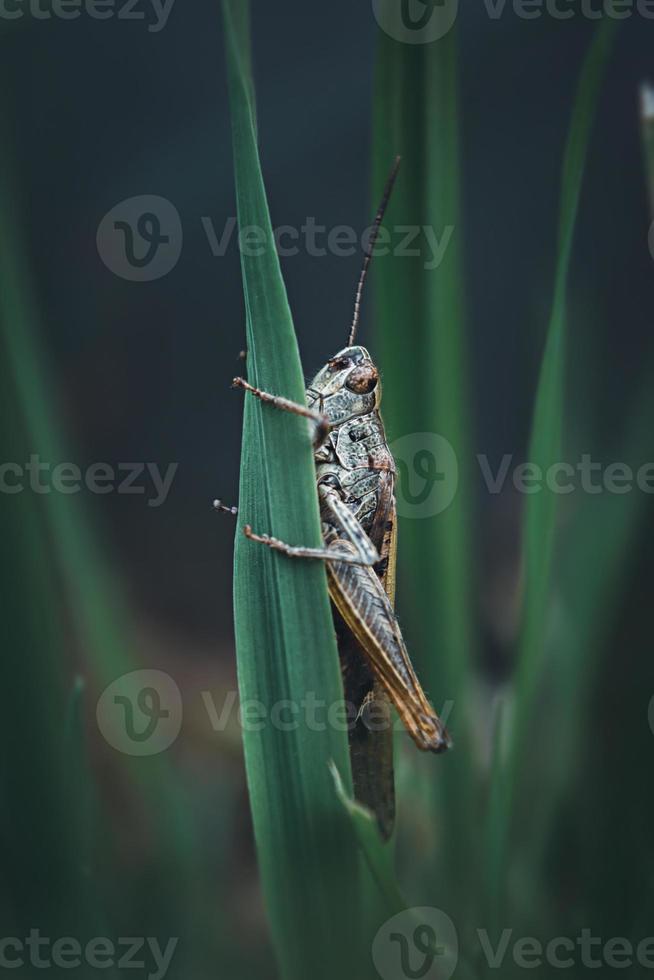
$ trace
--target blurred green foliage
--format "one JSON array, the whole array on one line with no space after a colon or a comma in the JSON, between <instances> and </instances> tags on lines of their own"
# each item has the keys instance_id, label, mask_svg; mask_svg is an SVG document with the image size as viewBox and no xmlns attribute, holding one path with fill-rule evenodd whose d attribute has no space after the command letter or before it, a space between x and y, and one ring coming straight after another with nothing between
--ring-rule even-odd
<instances>
[{"instance_id":1,"label":"blurred green foliage","mask_svg":"<svg viewBox=\"0 0 654 980\"><path fill-rule=\"evenodd\" d=\"M511 640L506 678L489 677L484 664L479 541L483 525L473 479L472 382L466 310L465 215L461 208L460 87L456 31L435 44L410 47L379 33L373 112L373 203L396 152L405 158L387 223L432 226L441 237L452 229L439 268L426 270L420 262L378 257L374 264L375 338L385 386L384 410L389 436L438 431L454 446L459 462L459 492L448 510L424 521L401 521L399 612L419 674L438 708L451 700L455 750L443 760L418 756L404 735L397 737L398 841L383 847L370 820L352 801L346 737L339 731L247 731L243 745L260 872L279 972L287 978L373 976L369 947L379 922L407 906L436 905L453 917L462 947L457 977L484 977L475 930L511 928L518 935L575 936L584 928L637 941L652 930L648 917L653 862L641 746L648 740L646 665L650 630L628 591L648 510L644 494L586 496L568 508L546 493L526 498L519 582L523 626ZM97 936L146 935L181 938L171 977L268 977L275 972L253 892L237 915L253 924L246 941L236 934L232 878L222 872L236 837L238 781L204 776L176 753L141 759L105 754L93 718L98 692L118 676L149 663L108 546L76 498L22 493L1 509L5 646L2 663L3 715L3 935ZM313 693L330 704L341 695L324 571L318 564L292 563L244 539L236 536L235 613L240 695L267 705ZM530 325L528 344L543 355L534 403L529 458L544 465L605 445L584 374L602 359L587 324L582 352L566 358L573 237L596 103L611 44L611 26L601 26L581 69L564 160L554 296L546 338ZM20 216L27 190L16 185L10 124L3 115L0 186L0 392L5 459L68 458L64 416L48 366ZM274 247L258 153L247 4L224 0L239 221L265 228L268 243L263 258L243 258L249 376L264 388L301 400L304 386L293 325ZM239 522L305 545L320 542L307 426L248 398L245 405ZM651 451L651 363L621 410L613 454L636 468ZM644 121L646 181L654 187L651 122ZM611 694L635 709L624 713L626 731L614 730ZM620 662L606 656L619 621ZM522 974L508 962L501 977Z\"/></svg>"}]
</instances>

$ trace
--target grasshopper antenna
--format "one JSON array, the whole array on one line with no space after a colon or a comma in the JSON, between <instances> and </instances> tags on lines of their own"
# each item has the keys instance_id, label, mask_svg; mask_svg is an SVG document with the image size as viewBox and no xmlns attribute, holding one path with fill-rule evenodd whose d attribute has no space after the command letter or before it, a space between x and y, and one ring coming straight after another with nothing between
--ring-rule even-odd
<instances>
[{"instance_id":1,"label":"grasshopper antenna","mask_svg":"<svg viewBox=\"0 0 654 980\"><path fill-rule=\"evenodd\" d=\"M394 161L393 165L385 186L380 204L376 214L367 248L364 251L364 260L356 292L353 318L348 341L348 346L352 346L359 326L361 301L362 294L374 248L385 212L393 189L400 165L401 157L397 156Z\"/></svg>"}]
</instances>

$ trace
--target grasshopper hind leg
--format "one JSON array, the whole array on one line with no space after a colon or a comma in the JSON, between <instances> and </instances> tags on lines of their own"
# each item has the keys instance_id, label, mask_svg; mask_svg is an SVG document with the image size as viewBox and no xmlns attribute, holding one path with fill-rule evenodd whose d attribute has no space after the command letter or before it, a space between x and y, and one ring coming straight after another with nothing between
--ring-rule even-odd
<instances>
[{"instance_id":1,"label":"grasshopper hind leg","mask_svg":"<svg viewBox=\"0 0 654 980\"><path fill-rule=\"evenodd\" d=\"M333 544L325 548L316 548L291 545L274 537L263 534L256 534L249 525L245 525L244 534L248 539L262 544L291 558L301 558L368 566L374 564L375 558L368 555L362 555L353 548L349 549Z\"/></svg>"}]
</instances>

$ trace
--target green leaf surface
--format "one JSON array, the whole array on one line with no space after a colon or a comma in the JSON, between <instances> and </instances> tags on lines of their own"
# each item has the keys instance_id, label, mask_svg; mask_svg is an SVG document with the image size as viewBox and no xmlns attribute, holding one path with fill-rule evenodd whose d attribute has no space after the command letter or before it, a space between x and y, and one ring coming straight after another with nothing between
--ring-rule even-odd
<instances>
[{"instance_id":1,"label":"green leaf surface","mask_svg":"<svg viewBox=\"0 0 654 980\"><path fill-rule=\"evenodd\" d=\"M320 546L321 538L310 429L306 420L275 409L245 395L239 512L235 554L234 597L239 686L242 703L260 702L267 718L263 724L243 728L247 776L261 874L277 955L284 978L350 976L357 948L356 919L360 857L346 818L337 799L327 764L333 759L351 792L348 746L345 729L327 720L344 698L323 563L289 559L243 537L241 529L244 524L297 545ZM260 257L241 255L247 326L247 370L249 381L263 389L304 404L304 381L291 315L277 257L257 149L249 54L248 5L237 0L223 3L232 122L238 217L241 228L252 224L262 230L266 244ZM292 711L293 724L275 724L275 710L286 704L285 721Z\"/></svg>"}]
</instances>

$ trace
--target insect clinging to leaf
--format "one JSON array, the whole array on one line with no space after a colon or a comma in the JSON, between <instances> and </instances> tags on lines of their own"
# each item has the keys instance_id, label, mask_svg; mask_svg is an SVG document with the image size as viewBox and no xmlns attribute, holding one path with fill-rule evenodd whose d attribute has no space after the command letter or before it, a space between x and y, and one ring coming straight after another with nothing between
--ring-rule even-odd
<instances>
[{"instance_id":1,"label":"insect clinging to leaf","mask_svg":"<svg viewBox=\"0 0 654 980\"><path fill-rule=\"evenodd\" d=\"M356 800L373 810L384 838L390 836L394 820L391 702L418 748L439 753L452 745L447 731L425 695L410 660L394 611L396 568L397 526L395 495L396 470L380 414L381 384L379 372L367 350L355 342L360 317L361 299L374 247L399 167L399 156L394 162L371 231L356 292L353 318L346 347L329 359L307 387L305 406L263 391L239 377L233 383L272 407L303 416L311 420L323 542L321 549L292 545L244 526L246 536L291 558L325 560L347 703L357 707L356 719L350 730L350 750ZM216 508L234 513L235 508L227 508L216 500Z\"/></svg>"}]
</instances>

